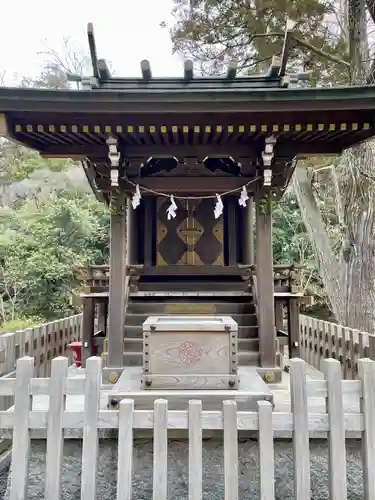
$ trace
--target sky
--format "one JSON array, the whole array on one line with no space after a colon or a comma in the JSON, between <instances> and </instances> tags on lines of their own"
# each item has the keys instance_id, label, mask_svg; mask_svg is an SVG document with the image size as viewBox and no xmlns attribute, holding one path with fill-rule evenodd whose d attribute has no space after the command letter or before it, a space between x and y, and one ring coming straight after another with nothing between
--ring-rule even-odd
<instances>
[{"instance_id":1,"label":"sky","mask_svg":"<svg viewBox=\"0 0 375 500\"><path fill-rule=\"evenodd\" d=\"M3 3L1 10L0 27L0 74L6 70L6 83L10 84L14 79L14 74L25 76L35 76L40 73L43 59L38 53L51 47L56 50L60 49L62 37L70 37L78 48L88 51L87 32L87 23L92 22L94 26L98 57L107 59L117 76L140 76L140 61L147 58L150 62L153 76L176 76L183 73L183 64L177 55L172 56L172 49L168 30L160 27L161 21L171 21L172 0L79 0L65 0L61 2L46 0L18 0Z\"/></svg>"}]
</instances>

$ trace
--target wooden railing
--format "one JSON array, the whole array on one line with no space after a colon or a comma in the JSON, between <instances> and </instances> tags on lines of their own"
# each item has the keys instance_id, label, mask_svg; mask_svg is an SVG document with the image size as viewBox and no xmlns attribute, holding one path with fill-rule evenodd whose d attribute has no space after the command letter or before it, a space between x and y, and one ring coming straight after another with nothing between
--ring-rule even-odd
<instances>
[{"instance_id":1,"label":"wooden railing","mask_svg":"<svg viewBox=\"0 0 375 500\"><path fill-rule=\"evenodd\" d=\"M77 278L82 281L89 290L93 293L108 291L110 269L108 265L92 265L84 268L80 268L77 272ZM299 271L303 266L295 265L282 265L276 264L274 267L274 283L275 291L296 293L298 287ZM128 267L128 274L135 280L141 275L150 272L156 272L159 270L164 275L170 271L176 272L184 270L185 274L193 272L190 266L168 266L161 268L145 267L141 265L132 265ZM256 270L256 266L240 266L212 266L213 274L217 273L220 268L223 272L228 270L228 274L235 271L238 275L255 274ZM204 273L205 272L209 273L210 268L205 268L197 265L197 272Z\"/></svg>"},{"instance_id":2,"label":"wooden railing","mask_svg":"<svg viewBox=\"0 0 375 500\"><path fill-rule=\"evenodd\" d=\"M353 379L357 377L358 371L358 360L361 358L368 358L375 359L375 335L352 329L344 326L310 317L304 315L300 315L300 337L299 356L316 369L321 370L324 359L329 358L337 359L341 363L343 377Z\"/></svg>"},{"instance_id":3,"label":"wooden railing","mask_svg":"<svg viewBox=\"0 0 375 500\"><path fill-rule=\"evenodd\" d=\"M375 362L368 360L359 360L359 381L342 380L340 363L336 360L324 361L325 380L308 380L306 376L306 363L299 359L291 360L291 411L276 412L269 401L259 401L256 412L238 411L236 401L224 401L222 411L202 411L202 401L190 401L186 411L168 411L168 400L156 400L153 410L135 410L133 400L121 400L118 410L102 410L100 406L101 384L101 362L99 358L89 358L84 378L68 378L68 359L60 357L52 361L52 379L33 379L34 361L31 357L18 360L15 380L0 379L0 394L15 396L15 406L8 412L0 412L1 432L7 435L8 429L13 431L12 467L10 477L10 498L26 500L29 481L28 460L30 438L47 437L47 446L45 476L45 498L61 498L61 479L65 430L69 429L69 437L82 437L81 499L92 500L96 498L97 472L99 453L99 435L106 429L118 429L117 489L112 483L113 475L106 486L118 491L111 497L123 500L132 500L134 429L153 429L153 499L168 500L168 430L188 430L189 454L189 476L186 488L190 500L201 500L204 488L204 475L202 453L202 434L206 429L223 431L224 465L223 469L225 500L239 500L239 460L238 431L254 431L258 433L259 453L259 487L261 500L275 500L275 480L274 439L278 432L291 432L293 441L294 495L295 500L305 500L314 496L314 484L311 485L309 437L315 437L317 432L328 432L329 499L340 500L347 498L346 449L345 438L353 432L362 436L363 454L363 493L358 498L373 499L375 488ZM84 394L84 411L67 411L65 394ZM49 395L48 411L33 410L30 396ZM325 410L310 412L308 402L310 397L322 399L326 403ZM344 402L347 395L356 398L356 405L347 412ZM277 471L278 475L285 479L285 472ZM320 479L318 488L321 493L322 483ZM252 491L256 485L248 483ZM246 475L240 481L246 481Z\"/></svg>"}]
</instances>

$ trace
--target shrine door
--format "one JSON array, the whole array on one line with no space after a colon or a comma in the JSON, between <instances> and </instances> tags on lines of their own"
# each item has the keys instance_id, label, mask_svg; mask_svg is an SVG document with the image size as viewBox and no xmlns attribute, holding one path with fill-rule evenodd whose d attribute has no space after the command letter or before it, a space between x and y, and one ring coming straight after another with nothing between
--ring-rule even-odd
<instances>
[{"instance_id":1,"label":"shrine door","mask_svg":"<svg viewBox=\"0 0 375 500\"><path fill-rule=\"evenodd\" d=\"M156 262L157 266L170 265L192 265L196 266L207 265L224 265L223 238L223 218L215 219L214 214L215 199L191 200L175 200L178 207L175 219L167 220L167 209L170 204L170 200L166 198L157 198L157 243Z\"/></svg>"}]
</instances>

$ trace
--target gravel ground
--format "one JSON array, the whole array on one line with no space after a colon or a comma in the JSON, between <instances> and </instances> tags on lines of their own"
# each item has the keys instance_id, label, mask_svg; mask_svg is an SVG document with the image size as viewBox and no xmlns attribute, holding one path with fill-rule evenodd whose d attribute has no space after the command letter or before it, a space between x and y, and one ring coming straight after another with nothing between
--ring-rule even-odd
<instances>
[{"instance_id":1,"label":"gravel ground","mask_svg":"<svg viewBox=\"0 0 375 500\"><path fill-rule=\"evenodd\" d=\"M0 473L0 499L3 499L7 489L8 479L8 471L4 471Z\"/></svg>"},{"instance_id":2,"label":"gravel ground","mask_svg":"<svg viewBox=\"0 0 375 500\"><path fill-rule=\"evenodd\" d=\"M221 500L224 496L223 471L223 453L222 442L215 440L206 440L204 444L204 489L203 500ZM169 468L169 500L186 500L188 493L188 445L186 441L170 441L168 450ZM240 492L239 499L254 500L259 498L258 480L259 476L257 443L250 439L239 443L240 464L239 469ZM152 442L138 440L135 444L134 457L133 500L152 500ZM67 500L80 500L81 441L77 440L70 440L65 442L62 478L62 499ZM116 496L116 476L117 442L113 440L106 440L100 442L100 460L97 480L98 488L97 497L103 500L113 500ZM276 500L293 500L293 455L290 441L275 441ZM328 496L328 462L326 441L313 440L310 445L311 457L312 500L326 500ZM360 451L360 441L347 440L347 449L348 500L362 500L364 496L363 491ZM45 466L45 441L33 441L30 460L29 499L43 499L44 491L43 479ZM4 478L0 475L0 494L3 498ZM4 498L8 499L8 490Z\"/></svg>"}]
</instances>

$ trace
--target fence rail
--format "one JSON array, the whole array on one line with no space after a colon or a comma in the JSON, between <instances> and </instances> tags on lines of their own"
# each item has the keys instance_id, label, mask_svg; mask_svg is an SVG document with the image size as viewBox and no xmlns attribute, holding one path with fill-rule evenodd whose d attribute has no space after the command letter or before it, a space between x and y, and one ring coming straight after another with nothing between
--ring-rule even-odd
<instances>
[{"instance_id":1,"label":"fence rail","mask_svg":"<svg viewBox=\"0 0 375 500\"><path fill-rule=\"evenodd\" d=\"M223 430L225 500L237 500L239 485L238 452L238 431L249 430L258 432L260 479L260 499L275 500L274 433L279 430L293 432L294 474L295 500L305 500L310 497L310 466L309 435L315 431L328 431L329 461L329 499L334 500L345 500L347 493L345 435L351 431L361 432L362 438L365 500L375 500L375 391L375 361L359 360L359 380L342 380L340 361L329 359L324 362L325 380L306 380L306 363L300 359L291 359L291 412L274 412L271 402L259 402L257 412L237 411L236 401L224 401L222 411L202 411L202 401L190 401L186 411L169 411L167 400L156 400L153 411L135 409L133 400L122 400L118 410L100 410L101 362L100 358L88 358L84 379L68 378L68 359L60 357L53 360L51 379L33 379L34 362L32 358L26 357L17 361L16 379L0 379L0 395L15 395L15 404L11 411L0 412L0 428L13 430L13 440L10 500L22 500L27 498L29 443L32 429L47 429L45 485L46 498L61 498L61 473L64 429L78 428L83 430L81 489L81 499L94 500L96 496L97 466L99 451L99 429L118 429L117 500L132 500L133 429L153 429L154 456L153 467L153 499L166 500L168 488L168 429L187 429L189 442L189 500L201 500L203 486L202 431L206 429ZM84 412L67 412L65 394L84 394ZM34 394L49 394L49 411L33 411L31 400ZM326 397L326 412L309 413L308 396ZM344 413L343 399L349 395L356 396L360 402L360 410L350 413Z\"/></svg>"},{"instance_id":2,"label":"fence rail","mask_svg":"<svg viewBox=\"0 0 375 500\"><path fill-rule=\"evenodd\" d=\"M345 379L355 379L358 374L358 360L362 358L369 358L375 361L375 335L346 327L333 323L317 319L300 314L300 351L299 356L316 369L321 370L324 359L331 358L336 359L340 362L342 369L342 374Z\"/></svg>"}]
</instances>

